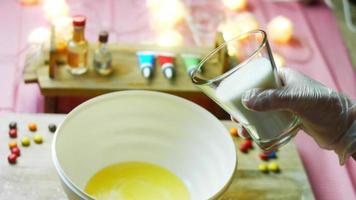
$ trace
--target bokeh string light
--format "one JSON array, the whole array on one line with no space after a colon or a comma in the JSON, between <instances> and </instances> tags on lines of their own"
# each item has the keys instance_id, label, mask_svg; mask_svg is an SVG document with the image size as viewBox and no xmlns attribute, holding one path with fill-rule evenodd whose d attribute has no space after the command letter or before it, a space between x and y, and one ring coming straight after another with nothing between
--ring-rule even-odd
<instances>
[{"instance_id":1,"label":"bokeh string light","mask_svg":"<svg viewBox=\"0 0 356 200\"><path fill-rule=\"evenodd\" d=\"M152 20L152 25L156 32L157 32L157 36L156 41L158 45L167 47L171 46L180 46L184 43L183 37L180 32L176 30L176 26L184 20L184 16L188 13L187 12L184 5L180 0L172 0L168 1L162 0L147 0L147 8L149 9Z\"/></svg>"},{"instance_id":2,"label":"bokeh string light","mask_svg":"<svg viewBox=\"0 0 356 200\"><path fill-rule=\"evenodd\" d=\"M229 40L236 36L249 31L259 29L260 25L256 17L250 12L244 12L238 14L232 18L228 19L225 20L219 27L219 29L223 34L225 40Z\"/></svg>"},{"instance_id":3,"label":"bokeh string light","mask_svg":"<svg viewBox=\"0 0 356 200\"><path fill-rule=\"evenodd\" d=\"M234 11L239 11L246 10L248 6L248 1L246 0L222 0L222 1L227 8Z\"/></svg>"},{"instance_id":4,"label":"bokeh string light","mask_svg":"<svg viewBox=\"0 0 356 200\"><path fill-rule=\"evenodd\" d=\"M43 3L43 9L47 20L52 23L59 18L69 16L69 7L66 1L67 0L44 0Z\"/></svg>"},{"instance_id":5,"label":"bokeh string light","mask_svg":"<svg viewBox=\"0 0 356 200\"><path fill-rule=\"evenodd\" d=\"M291 20L286 17L282 16L279 16L275 17L268 23L267 28L267 33L270 39L271 39L275 42L283 44L289 43L291 40L293 36L293 24Z\"/></svg>"},{"instance_id":6,"label":"bokeh string light","mask_svg":"<svg viewBox=\"0 0 356 200\"><path fill-rule=\"evenodd\" d=\"M156 32L156 39L154 40L158 45L170 47L175 46L179 46L184 44L184 38L178 27L183 23L181 22L187 23L187 16L191 15L190 10L190 5L186 5L182 0L172 0L168 1L164 0L146 0L146 6L150 14L152 23L151 26ZM251 30L254 30L260 28L259 22L253 13L248 11L248 1L240 0L223 0L220 3L230 10L236 11L233 15L228 15L220 25L216 31L222 31L225 40L228 40L235 36ZM56 38L58 42L66 43L72 36L72 30L71 19L69 15L70 8L66 1L67 0L43 0L43 9L47 20L56 27ZM284 31L284 39L275 39L275 32L269 33L271 40L285 42L290 40L292 33L292 23L287 18L279 17L277 23L272 20L271 25L279 27L276 29ZM28 42L31 43L37 43L35 38L41 37L44 33L43 27L40 28L33 31L30 35ZM117 37L119 35L131 34L133 32L137 32L141 29L138 28L131 31L118 31L111 27L110 29L110 33ZM194 24L187 27L190 31L197 46L198 45L196 41L198 41L197 37L201 37L194 28L198 24ZM90 7L90 12L92 12L95 7ZM80 5L89 3L81 2ZM47 42L46 40L42 40L43 43Z\"/></svg>"},{"instance_id":7,"label":"bokeh string light","mask_svg":"<svg viewBox=\"0 0 356 200\"><path fill-rule=\"evenodd\" d=\"M157 44L160 46L171 47L175 46L179 46L183 44L183 37L178 31L171 29L173 30L169 30L163 31L158 35L157 40Z\"/></svg>"},{"instance_id":8,"label":"bokeh string light","mask_svg":"<svg viewBox=\"0 0 356 200\"><path fill-rule=\"evenodd\" d=\"M185 15L187 14L185 8L183 4L180 0L147 0L147 6L151 14L153 22L153 26L157 27L161 29L169 29L174 28L177 24L183 20Z\"/></svg>"}]
</instances>

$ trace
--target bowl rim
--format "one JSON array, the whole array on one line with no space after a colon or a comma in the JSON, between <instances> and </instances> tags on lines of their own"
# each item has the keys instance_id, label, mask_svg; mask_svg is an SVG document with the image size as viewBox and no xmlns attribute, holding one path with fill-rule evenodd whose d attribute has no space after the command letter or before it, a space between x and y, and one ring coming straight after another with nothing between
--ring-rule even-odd
<instances>
[{"instance_id":1,"label":"bowl rim","mask_svg":"<svg viewBox=\"0 0 356 200\"><path fill-rule=\"evenodd\" d=\"M58 134L61 130L64 123L87 107L101 101L119 96L128 95L140 94L140 95L144 94L160 96L164 96L172 99L173 97L177 101L187 104L203 111L208 115L213 118L219 121L216 117L204 108L199 105L195 103L180 97L174 95L161 92L145 90L126 90L122 91L118 91L105 94L95 97L82 103L76 107L66 115L65 119L58 127L54 135L51 146L51 153L52 161L60 179L64 182L65 185L71 189L71 191L81 198L87 200L96 200L92 196L88 195L69 178L62 168L57 157L56 148L56 143ZM212 196L208 199L215 199L219 197L226 191L228 187L231 183L236 174L238 161L237 155L236 146L232 139L233 146L234 146L233 150L235 155L234 159L235 159L233 170L225 184ZM224 125L220 123L221 127Z\"/></svg>"}]
</instances>

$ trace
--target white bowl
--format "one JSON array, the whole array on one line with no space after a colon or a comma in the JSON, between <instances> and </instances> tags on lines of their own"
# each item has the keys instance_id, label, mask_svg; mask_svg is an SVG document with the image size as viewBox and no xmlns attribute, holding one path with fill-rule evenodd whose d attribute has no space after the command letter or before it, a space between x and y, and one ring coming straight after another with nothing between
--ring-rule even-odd
<instances>
[{"instance_id":1,"label":"white bowl","mask_svg":"<svg viewBox=\"0 0 356 200\"><path fill-rule=\"evenodd\" d=\"M58 129L55 135L52 147L52 155L54 164L67 194L70 199L94 199L88 195L84 191L87 182L95 173L106 166L120 162L133 161L141 161L156 164L168 169L182 179L189 191L192 200L201 200L215 198L226 188L233 176L237 162L235 146L231 137L227 130L218 119L201 107L189 101L175 96L157 92L141 91L124 91L103 95L90 100L82 104L70 112Z\"/></svg>"}]
</instances>

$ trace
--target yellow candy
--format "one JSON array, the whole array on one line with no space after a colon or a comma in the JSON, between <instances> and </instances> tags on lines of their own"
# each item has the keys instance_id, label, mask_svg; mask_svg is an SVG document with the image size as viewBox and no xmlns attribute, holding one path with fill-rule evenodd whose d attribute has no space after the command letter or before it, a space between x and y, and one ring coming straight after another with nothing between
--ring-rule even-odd
<instances>
[{"instance_id":1,"label":"yellow candy","mask_svg":"<svg viewBox=\"0 0 356 200\"><path fill-rule=\"evenodd\" d=\"M21 142L22 146L25 146L26 147L30 145L30 138L26 136L24 136L23 138L22 136Z\"/></svg>"},{"instance_id":2,"label":"yellow candy","mask_svg":"<svg viewBox=\"0 0 356 200\"><path fill-rule=\"evenodd\" d=\"M268 172L268 166L265 164L259 164L258 168L259 170L260 171L265 173Z\"/></svg>"},{"instance_id":3,"label":"yellow candy","mask_svg":"<svg viewBox=\"0 0 356 200\"><path fill-rule=\"evenodd\" d=\"M237 128L233 128L235 127L229 129L231 136L238 136L238 132Z\"/></svg>"},{"instance_id":4,"label":"yellow candy","mask_svg":"<svg viewBox=\"0 0 356 200\"><path fill-rule=\"evenodd\" d=\"M268 170L276 172L279 171L279 165L275 162L271 162L268 166Z\"/></svg>"},{"instance_id":5,"label":"yellow candy","mask_svg":"<svg viewBox=\"0 0 356 200\"><path fill-rule=\"evenodd\" d=\"M33 138L34 142L38 144L41 144L43 141L43 137L39 134L35 134Z\"/></svg>"},{"instance_id":6,"label":"yellow candy","mask_svg":"<svg viewBox=\"0 0 356 200\"><path fill-rule=\"evenodd\" d=\"M16 141L10 141L8 145L10 150L15 147L17 147L17 145Z\"/></svg>"},{"instance_id":7,"label":"yellow candy","mask_svg":"<svg viewBox=\"0 0 356 200\"><path fill-rule=\"evenodd\" d=\"M34 123L30 123L28 124L28 128L31 132L35 132L37 129L37 125Z\"/></svg>"}]
</instances>

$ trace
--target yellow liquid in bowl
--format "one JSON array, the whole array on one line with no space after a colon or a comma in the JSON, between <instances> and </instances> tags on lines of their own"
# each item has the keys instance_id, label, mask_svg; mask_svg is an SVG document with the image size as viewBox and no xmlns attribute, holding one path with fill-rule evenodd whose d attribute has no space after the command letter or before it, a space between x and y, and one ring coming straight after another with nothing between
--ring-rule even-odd
<instances>
[{"instance_id":1,"label":"yellow liquid in bowl","mask_svg":"<svg viewBox=\"0 0 356 200\"><path fill-rule=\"evenodd\" d=\"M173 173L166 169L156 165L142 162L128 162L124 163L120 163L108 166L99 171L90 179L85 188L85 192L89 194L97 200L157 200L161 199L178 200L189 200L190 198L189 192L184 183Z\"/></svg>"}]
</instances>

